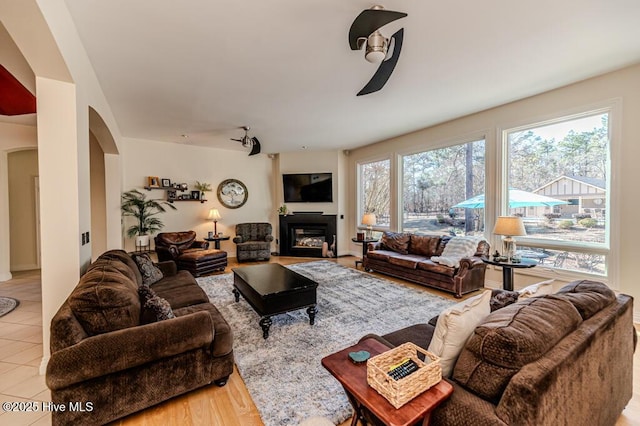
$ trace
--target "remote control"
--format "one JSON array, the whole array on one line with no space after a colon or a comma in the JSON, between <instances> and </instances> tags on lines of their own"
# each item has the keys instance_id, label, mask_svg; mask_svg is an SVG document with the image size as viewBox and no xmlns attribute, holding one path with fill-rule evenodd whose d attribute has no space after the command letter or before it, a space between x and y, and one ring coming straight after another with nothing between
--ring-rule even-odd
<instances>
[{"instance_id":1,"label":"remote control","mask_svg":"<svg viewBox=\"0 0 640 426\"><path fill-rule=\"evenodd\" d=\"M418 370L418 366L412 359L407 359L399 364L392 366L388 373L394 380L398 380L405 377Z\"/></svg>"}]
</instances>

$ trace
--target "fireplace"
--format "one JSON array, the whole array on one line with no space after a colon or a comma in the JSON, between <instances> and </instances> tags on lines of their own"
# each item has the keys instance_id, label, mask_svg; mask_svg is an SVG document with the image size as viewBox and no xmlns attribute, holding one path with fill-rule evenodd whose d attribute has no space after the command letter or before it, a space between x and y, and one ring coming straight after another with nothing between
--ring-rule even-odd
<instances>
[{"instance_id":1,"label":"fireplace","mask_svg":"<svg viewBox=\"0 0 640 426\"><path fill-rule=\"evenodd\" d=\"M280 216L280 255L287 256L312 257L323 257L323 246L325 243L330 247L336 245L336 215L324 215L320 213L314 213L298 212L292 215ZM336 252L334 247L334 256Z\"/></svg>"}]
</instances>

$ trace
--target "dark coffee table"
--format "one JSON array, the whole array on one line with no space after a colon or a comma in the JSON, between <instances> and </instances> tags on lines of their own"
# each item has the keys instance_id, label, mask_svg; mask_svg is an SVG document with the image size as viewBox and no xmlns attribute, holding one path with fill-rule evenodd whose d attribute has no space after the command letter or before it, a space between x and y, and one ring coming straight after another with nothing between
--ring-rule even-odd
<instances>
[{"instance_id":1,"label":"dark coffee table","mask_svg":"<svg viewBox=\"0 0 640 426\"><path fill-rule=\"evenodd\" d=\"M232 269L234 276L234 285L233 292L238 303L240 294L261 317L259 323L263 331L263 339L268 338L270 327L272 323L271 316L300 309L307 307L310 325L314 325L316 310L316 291L318 284L310 279L278 264L270 263L241 267Z\"/></svg>"}]
</instances>

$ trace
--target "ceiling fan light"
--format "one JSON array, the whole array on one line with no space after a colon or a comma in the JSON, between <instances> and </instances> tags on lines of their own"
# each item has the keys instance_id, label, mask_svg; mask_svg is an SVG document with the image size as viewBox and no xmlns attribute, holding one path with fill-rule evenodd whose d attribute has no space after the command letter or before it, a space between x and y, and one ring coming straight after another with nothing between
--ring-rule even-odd
<instances>
[{"instance_id":1,"label":"ceiling fan light","mask_svg":"<svg viewBox=\"0 0 640 426\"><path fill-rule=\"evenodd\" d=\"M385 59L387 51L388 41L380 32L376 31L370 35L367 40L365 58L368 62L375 63L380 63Z\"/></svg>"}]
</instances>

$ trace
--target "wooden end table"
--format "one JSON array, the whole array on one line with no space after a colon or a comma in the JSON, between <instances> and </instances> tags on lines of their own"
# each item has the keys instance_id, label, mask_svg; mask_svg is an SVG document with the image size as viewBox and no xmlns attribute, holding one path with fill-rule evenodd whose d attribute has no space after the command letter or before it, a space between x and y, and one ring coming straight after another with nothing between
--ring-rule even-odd
<instances>
[{"instance_id":1,"label":"wooden end table","mask_svg":"<svg viewBox=\"0 0 640 426\"><path fill-rule=\"evenodd\" d=\"M449 382L442 380L437 384L421 394L398 409L394 408L387 400L367 383L367 363L355 364L348 357L349 352L365 350L369 352L372 357L390 349L375 339L369 338L357 344L323 358L321 363L342 385L355 412L350 425L355 426L359 420L364 424L395 426L406 426L413 425L422 419L428 424L431 413L437 406L448 398L453 393L453 387Z\"/></svg>"},{"instance_id":2,"label":"wooden end table","mask_svg":"<svg viewBox=\"0 0 640 426\"><path fill-rule=\"evenodd\" d=\"M532 268L538 265L538 261L534 260L535 259L522 258L520 262L518 263L496 261L489 259L483 258L483 261L488 264L502 267L503 279L503 290L514 291L513 283L514 279L513 278L514 274L513 269L516 268Z\"/></svg>"},{"instance_id":3,"label":"wooden end table","mask_svg":"<svg viewBox=\"0 0 640 426\"><path fill-rule=\"evenodd\" d=\"M214 242L214 248L216 249L220 249L220 242L222 241L226 241L230 239L230 236L226 236L222 235L224 236L216 236L204 238L204 240L210 242Z\"/></svg>"},{"instance_id":4,"label":"wooden end table","mask_svg":"<svg viewBox=\"0 0 640 426\"><path fill-rule=\"evenodd\" d=\"M352 242L360 244L362 244L362 259L360 260L356 260L355 263L356 269L358 266L358 264L363 264L364 258L366 257L368 249L368 244L371 242L375 242L379 240L375 239L369 239L359 240L356 238L352 238Z\"/></svg>"}]
</instances>

